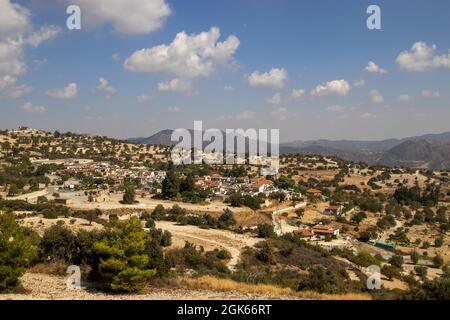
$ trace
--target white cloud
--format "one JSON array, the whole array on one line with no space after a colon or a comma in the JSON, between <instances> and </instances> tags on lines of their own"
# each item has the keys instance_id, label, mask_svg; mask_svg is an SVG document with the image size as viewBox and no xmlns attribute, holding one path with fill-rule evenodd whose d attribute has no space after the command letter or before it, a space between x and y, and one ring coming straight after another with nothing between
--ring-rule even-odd
<instances>
[{"instance_id":1,"label":"white cloud","mask_svg":"<svg viewBox=\"0 0 450 320\"><path fill-rule=\"evenodd\" d=\"M305 90L301 89L293 89L290 96L292 98L290 99L298 100L304 97L305 95Z\"/></svg>"},{"instance_id":2,"label":"white cloud","mask_svg":"<svg viewBox=\"0 0 450 320\"><path fill-rule=\"evenodd\" d=\"M55 89L47 91L47 96L57 99L66 100L68 100L76 98L78 91L78 85L75 83L71 83L62 89Z\"/></svg>"},{"instance_id":3,"label":"white cloud","mask_svg":"<svg viewBox=\"0 0 450 320\"><path fill-rule=\"evenodd\" d=\"M46 108L42 106L35 106L30 102L28 102L21 106L20 105L20 109L21 109L28 112L33 113L44 113L46 112Z\"/></svg>"},{"instance_id":4,"label":"white cloud","mask_svg":"<svg viewBox=\"0 0 450 320\"><path fill-rule=\"evenodd\" d=\"M145 94L142 94L136 97L136 98L139 103L144 103L149 101L153 99L153 96Z\"/></svg>"},{"instance_id":5,"label":"white cloud","mask_svg":"<svg viewBox=\"0 0 450 320\"><path fill-rule=\"evenodd\" d=\"M439 98L440 96L440 92L436 91L424 90L421 93L422 97L429 98Z\"/></svg>"},{"instance_id":6,"label":"white cloud","mask_svg":"<svg viewBox=\"0 0 450 320\"><path fill-rule=\"evenodd\" d=\"M311 91L311 95L316 96L324 96L332 94L336 94L341 96L345 96L349 93L350 89L350 87L349 83L345 80L333 80L319 85Z\"/></svg>"},{"instance_id":7,"label":"white cloud","mask_svg":"<svg viewBox=\"0 0 450 320\"><path fill-rule=\"evenodd\" d=\"M61 28L55 26L49 25L51 26L46 26L42 27L37 31L30 35L26 40L26 42L30 45L34 47L38 47L39 45L45 41L53 39L62 32Z\"/></svg>"},{"instance_id":8,"label":"white cloud","mask_svg":"<svg viewBox=\"0 0 450 320\"><path fill-rule=\"evenodd\" d=\"M287 109L283 107L272 111L271 114L276 117L277 120L286 120L287 118L288 109Z\"/></svg>"},{"instance_id":9,"label":"white cloud","mask_svg":"<svg viewBox=\"0 0 450 320\"><path fill-rule=\"evenodd\" d=\"M150 48L137 51L127 58L124 64L124 68L129 71L135 72L162 73L171 74L183 78L193 78L202 76L206 77L212 74L218 69L229 64L240 43L238 38L232 35L222 42L218 42L220 35L220 29L216 27L212 27L209 31L196 34L189 35L184 32L178 33L172 43L168 45L160 45Z\"/></svg>"},{"instance_id":10,"label":"white cloud","mask_svg":"<svg viewBox=\"0 0 450 320\"><path fill-rule=\"evenodd\" d=\"M383 103L384 101L384 99L380 92L377 90L372 90L370 93L370 97L372 102L377 103Z\"/></svg>"},{"instance_id":11,"label":"white cloud","mask_svg":"<svg viewBox=\"0 0 450 320\"><path fill-rule=\"evenodd\" d=\"M55 35L49 35L49 30L54 30L55 26L47 26L36 32L35 33L30 19L31 15L29 10L17 3L13 3L9 0L0 0L0 80L2 83L0 89L0 96L4 96L12 98L20 97L32 91L30 86L16 84L17 77L24 74L27 70L27 66L25 60L25 49L27 45L37 46Z\"/></svg>"},{"instance_id":12,"label":"white cloud","mask_svg":"<svg viewBox=\"0 0 450 320\"><path fill-rule=\"evenodd\" d=\"M106 79L102 78L99 79L99 84L93 89L94 93L98 93L103 95L106 97L104 98L110 99L113 95L117 93L117 90L112 86L109 83Z\"/></svg>"},{"instance_id":13,"label":"white cloud","mask_svg":"<svg viewBox=\"0 0 450 320\"><path fill-rule=\"evenodd\" d=\"M373 61L369 61L367 67L366 65L365 70L371 73L386 74L388 73L388 71L384 69L379 66L374 62Z\"/></svg>"},{"instance_id":14,"label":"white cloud","mask_svg":"<svg viewBox=\"0 0 450 320\"><path fill-rule=\"evenodd\" d=\"M12 99L17 99L25 96L33 92L34 88L30 86L26 85L14 85L16 84L10 85L8 84L6 87L2 88L0 84L0 97L4 97Z\"/></svg>"},{"instance_id":15,"label":"white cloud","mask_svg":"<svg viewBox=\"0 0 450 320\"><path fill-rule=\"evenodd\" d=\"M279 93L275 93L272 97L267 100L267 102L274 105L278 105L282 103L282 101L281 94Z\"/></svg>"},{"instance_id":16,"label":"white cloud","mask_svg":"<svg viewBox=\"0 0 450 320\"><path fill-rule=\"evenodd\" d=\"M179 107L173 106L174 107L170 107L169 106L168 111L172 113L177 113L182 111L183 110Z\"/></svg>"},{"instance_id":17,"label":"white cloud","mask_svg":"<svg viewBox=\"0 0 450 320\"><path fill-rule=\"evenodd\" d=\"M228 85L227 85L225 86L224 87L224 91L234 91L234 88L232 86Z\"/></svg>"},{"instance_id":18,"label":"white cloud","mask_svg":"<svg viewBox=\"0 0 450 320\"><path fill-rule=\"evenodd\" d=\"M347 107L339 105L335 105L328 107L327 110L333 112L342 112L348 109Z\"/></svg>"},{"instance_id":19,"label":"white cloud","mask_svg":"<svg viewBox=\"0 0 450 320\"><path fill-rule=\"evenodd\" d=\"M115 61L119 61L120 59L120 54L118 53L113 53L111 57L112 60Z\"/></svg>"},{"instance_id":20,"label":"white cloud","mask_svg":"<svg viewBox=\"0 0 450 320\"><path fill-rule=\"evenodd\" d=\"M440 55L436 55L436 45L429 46L424 42L416 42L409 51L407 50L400 53L396 61L399 67L404 70L409 71L424 71L433 69L444 68L450 68L450 48L448 54Z\"/></svg>"},{"instance_id":21,"label":"white cloud","mask_svg":"<svg viewBox=\"0 0 450 320\"><path fill-rule=\"evenodd\" d=\"M274 88L280 88L284 87L285 83L288 79L288 74L286 70L282 68L273 68L269 71L261 74L257 71L253 72L253 73L246 77L247 83L252 87L262 86Z\"/></svg>"},{"instance_id":22,"label":"white cloud","mask_svg":"<svg viewBox=\"0 0 450 320\"><path fill-rule=\"evenodd\" d=\"M165 92L171 92L169 91L176 92L187 92L191 91L191 83L180 79L178 77L167 82L162 82L158 84L158 91Z\"/></svg>"},{"instance_id":23,"label":"white cloud","mask_svg":"<svg viewBox=\"0 0 450 320\"><path fill-rule=\"evenodd\" d=\"M254 118L254 117L256 114L255 112L246 110L242 112L237 115L236 114L236 119L239 120L246 120Z\"/></svg>"},{"instance_id":24,"label":"white cloud","mask_svg":"<svg viewBox=\"0 0 450 320\"><path fill-rule=\"evenodd\" d=\"M26 31L30 30L31 24L29 18L31 14L29 10L16 3L13 3L9 0L0 0L0 12L2 13L0 16L0 38L13 37L22 35Z\"/></svg>"},{"instance_id":25,"label":"white cloud","mask_svg":"<svg viewBox=\"0 0 450 320\"><path fill-rule=\"evenodd\" d=\"M399 96L399 100L404 102L409 101L411 100L411 96L410 96L407 94L403 94Z\"/></svg>"},{"instance_id":26,"label":"white cloud","mask_svg":"<svg viewBox=\"0 0 450 320\"><path fill-rule=\"evenodd\" d=\"M356 80L354 83L354 86L358 88L364 87L365 85L365 80L363 79L358 79L360 80Z\"/></svg>"},{"instance_id":27,"label":"white cloud","mask_svg":"<svg viewBox=\"0 0 450 320\"><path fill-rule=\"evenodd\" d=\"M363 114L360 117L363 119L371 119L376 118L376 115L372 113L368 112Z\"/></svg>"},{"instance_id":28,"label":"white cloud","mask_svg":"<svg viewBox=\"0 0 450 320\"><path fill-rule=\"evenodd\" d=\"M17 79L9 75L6 75L1 78L0 79L0 89L2 89L12 85L15 84Z\"/></svg>"},{"instance_id":29,"label":"white cloud","mask_svg":"<svg viewBox=\"0 0 450 320\"><path fill-rule=\"evenodd\" d=\"M161 28L167 18L171 13L171 9L165 0L129 0L125 1L121 0L65 0L67 4L74 4L78 5L82 8L83 22L91 26L96 26L106 24L111 24L115 31L125 34L143 34L153 32Z\"/></svg>"}]
</instances>

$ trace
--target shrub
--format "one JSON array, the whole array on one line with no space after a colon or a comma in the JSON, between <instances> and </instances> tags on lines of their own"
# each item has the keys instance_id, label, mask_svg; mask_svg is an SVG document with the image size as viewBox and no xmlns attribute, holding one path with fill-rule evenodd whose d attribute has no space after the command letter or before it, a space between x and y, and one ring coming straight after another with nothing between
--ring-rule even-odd
<instances>
[{"instance_id":1,"label":"shrub","mask_svg":"<svg viewBox=\"0 0 450 320\"><path fill-rule=\"evenodd\" d=\"M16 287L19 283L19 278L25 273L25 269L36 256L36 249L27 237L24 229L18 225L15 217L13 213L8 211L4 213L0 212L0 292Z\"/></svg>"},{"instance_id":2,"label":"shrub","mask_svg":"<svg viewBox=\"0 0 450 320\"><path fill-rule=\"evenodd\" d=\"M399 255L394 255L389 259L389 263L393 266L400 268L401 268L404 262L403 256Z\"/></svg>"},{"instance_id":3,"label":"shrub","mask_svg":"<svg viewBox=\"0 0 450 320\"><path fill-rule=\"evenodd\" d=\"M274 231L274 227L272 225L266 224L259 224L257 227L257 233L258 237L263 238L272 238L276 237L276 235Z\"/></svg>"}]
</instances>

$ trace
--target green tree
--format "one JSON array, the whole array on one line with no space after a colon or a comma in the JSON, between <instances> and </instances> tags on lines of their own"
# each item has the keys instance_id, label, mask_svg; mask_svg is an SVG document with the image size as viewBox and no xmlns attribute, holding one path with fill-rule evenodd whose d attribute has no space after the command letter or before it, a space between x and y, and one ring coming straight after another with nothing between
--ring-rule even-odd
<instances>
[{"instance_id":1,"label":"green tree","mask_svg":"<svg viewBox=\"0 0 450 320\"><path fill-rule=\"evenodd\" d=\"M101 240L95 243L94 248L95 252L99 255L100 259L98 270L106 285L109 289L119 292L133 292L142 289L146 282L152 278L156 273L156 269L149 269L148 267L151 262L148 254L146 248L152 240L150 234L143 229L140 222L137 218L133 217L126 221L117 223L108 231L106 236Z\"/></svg>"},{"instance_id":2,"label":"green tree","mask_svg":"<svg viewBox=\"0 0 450 320\"><path fill-rule=\"evenodd\" d=\"M128 186L125 191L124 196L123 194L123 199L122 203L125 204L134 204L135 202L135 192L134 187L130 186Z\"/></svg>"},{"instance_id":3,"label":"green tree","mask_svg":"<svg viewBox=\"0 0 450 320\"><path fill-rule=\"evenodd\" d=\"M414 250L410 255L411 261L413 264L417 264L419 260L420 256L418 252Z\"/></svg>"},{"instance_id":4,"label":"green tree","mask_svg":"<svg viewBox=\"0 0 450 320\"><path fill-rule=\"evenodd\" d=\"M168 169L166 173L166 176L162 183L162 197L165 199L171 199L176 198L179 192L180 184L179 180L175 173L174 166L172 162L169 162L168 167Z\"/></svg>"},{"instance_id":5,"label":"green tree","mask_svg":"<svg viewBox=\"0 0 450 320\"><path fill-rule=\"evenodd\" d=\"M399 255L394 255L389 259L389 263L393 266L400 268L401 268L404 262L403 256Z\"/></svg>"},{"instance_id":6,"label":"green tree","mask_svg":"<svg viewBox=\"0 0 450 320\"><path fill-rule=\"evenodd\" d=\"M25 230L19 226L13 213L9 211L4 212L0 210L0 292L16 287L19 283L20 277L25 273L25 269L36 256L37 251L26 234Z\"/></svg>"},{"instance_id":7,"label":"green tree","mask_svg":"<svg viewBox=\"0 0 450 320\"><path fill-rule=\"evenodd\" d=\"M258 237L263 238L274 238L276 235L274 231L274 227L272 225L268 224L259 224L257 227L257 231Z\"/></svg>"}]
</instances>

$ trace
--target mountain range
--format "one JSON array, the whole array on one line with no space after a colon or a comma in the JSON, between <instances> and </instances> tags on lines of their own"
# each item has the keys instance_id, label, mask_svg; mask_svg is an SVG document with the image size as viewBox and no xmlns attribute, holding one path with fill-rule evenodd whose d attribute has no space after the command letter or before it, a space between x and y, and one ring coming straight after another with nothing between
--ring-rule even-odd
<instances>
[{"instance_id":1,"label":"mountain range","mask_svg":"<svg viewBox=\"0 0 450 320\"><path fill-rule=\"evenodd\" d=\"M318 140L296 141L280 144L280 154L310 154L333 155L348 161L363 162L374 165L402 166L412 168L427 168L433 170L450 170L450 132L436 134L429 134L399 139L389 139L377 141L347 140L330 140L322 139ZM166 129L146 138L137 138L129 139L130 142L144 144L151 144L171 146L176 144L171 141L171 135L174 130Z\"/></svg>"}]
</instances>

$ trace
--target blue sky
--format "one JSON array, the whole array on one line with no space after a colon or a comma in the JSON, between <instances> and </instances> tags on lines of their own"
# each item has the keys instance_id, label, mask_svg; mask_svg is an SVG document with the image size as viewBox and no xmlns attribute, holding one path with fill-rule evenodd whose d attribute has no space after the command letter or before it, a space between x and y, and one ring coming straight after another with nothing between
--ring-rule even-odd
<instances>
[{"instance_id":1,"label":"blue sky","mask_svg":"<svg viewBox=\"0 0 450 320\"><path fill-rule=\"evenodd\" d=\"M192 127L193 120L203 120L205 127L232 128L279 128L282 141L323 138L336 139L379 139L450 130L450 52L450 3L445 0L426 1L410 0L385 1L239 0L216 1L198 0L131 0L127 1L45 0L20 1L0 0L0 5L7 14L0 15L0 45L4 44L11 54L0 56L0 123L0 127L9 128L24 125L45 129L99 134L122 138L149 135L166 128ZM66 29L66 8L68 4L79 4L82 14L82 30ZM366 26L366 9L371 3L381 7L382 30L368 30ZM183 53L171 55L158 64L154 59L161 51L160 44L177 51L182 47L172 41L182 31L186 33ZM25 66L22 71L14 70L11 60ZM198 40L201 33L211 41L206 44ZM146 55L139 54L140 49L146 49ZM217 39L213 35L219 31L221 36Z\"/></svg>"}]
</instances>

